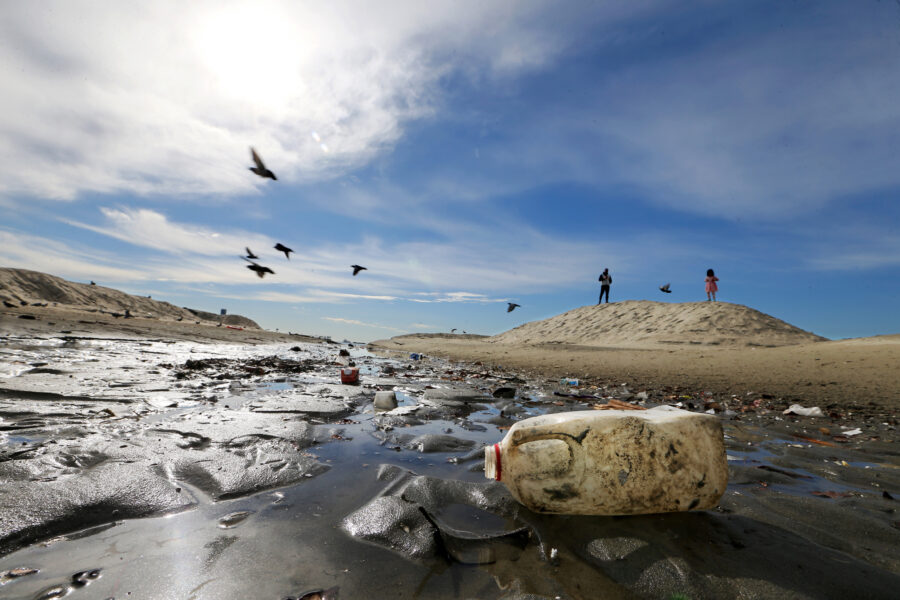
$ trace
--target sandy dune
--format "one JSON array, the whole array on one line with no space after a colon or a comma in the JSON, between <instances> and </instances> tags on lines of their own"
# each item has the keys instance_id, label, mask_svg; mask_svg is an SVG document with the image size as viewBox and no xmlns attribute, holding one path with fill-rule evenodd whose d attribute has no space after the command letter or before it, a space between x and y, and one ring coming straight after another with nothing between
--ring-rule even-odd
<instances>
[{"instance_id":1,"label":"sandy dune","mask_svg":"<svg viewBox=\"0 0 900 600\"><path fill-rule=\"evenodd\" d=\"M0 268L0 300L20 306L46 303L57 307L90 312L104 312L123 313L127 309L135 317L178 320L220 323L219 314L179 307L170 303L133 295L100 285L93 285L68 281L59 277L39 272L22 269ZM220 321L226 325L259 329L258 325L250 319L239 315L227 315Z\"/></svg>"},{"instance_id":2,"label":"sandy dune","mask_svg":"<svg viewBox=\"0 0 900 600\"><path fill-rule=\"evenodd\" d=\"M507 344L521 344L556 343L595 346L635 347L669 345L780 346L821 341L825 338L800 329L769 315L742 305L720 302L667 303L650 301L625 301L606 304L581 307L542 321L531 322L490 338L492 342Z\"/></svg>"}]
</instances>

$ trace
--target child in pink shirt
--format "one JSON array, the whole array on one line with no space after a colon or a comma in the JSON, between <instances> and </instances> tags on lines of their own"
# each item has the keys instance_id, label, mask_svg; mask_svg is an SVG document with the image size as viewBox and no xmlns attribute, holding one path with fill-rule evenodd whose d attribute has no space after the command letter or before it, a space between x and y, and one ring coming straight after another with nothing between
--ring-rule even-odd
<instances>
[{"instance_id":1,"label":"child in pink shirt","mask_svg":"<svg viewBox=\"0 0 900 600\"><path fill-rule=\"evenodd\" d=\"M715 275L713 269L707 269L707 275L705 279L705 287L707 295L708 301L716 301L716 293L718 289L716 282L719 280Z\"/></svg>"}]
</instances>

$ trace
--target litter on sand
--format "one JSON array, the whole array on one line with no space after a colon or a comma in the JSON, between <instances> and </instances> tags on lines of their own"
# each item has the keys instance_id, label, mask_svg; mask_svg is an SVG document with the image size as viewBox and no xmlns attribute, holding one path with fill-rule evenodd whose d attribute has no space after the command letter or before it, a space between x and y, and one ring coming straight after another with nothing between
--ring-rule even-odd
<instances>
[{"instance_id":1,"label":"litter on sand","mask_svg":"<svg viewBox=\"0 0 900 600\"><path fill-rule=\"evenodd\" d=\"M823 417L825 416L822 410L818 407L814 407L806 408L798 404L794 404L782 413L786 415L791 414L802 416L817 417Z\"/></svg>"}]
</instances>

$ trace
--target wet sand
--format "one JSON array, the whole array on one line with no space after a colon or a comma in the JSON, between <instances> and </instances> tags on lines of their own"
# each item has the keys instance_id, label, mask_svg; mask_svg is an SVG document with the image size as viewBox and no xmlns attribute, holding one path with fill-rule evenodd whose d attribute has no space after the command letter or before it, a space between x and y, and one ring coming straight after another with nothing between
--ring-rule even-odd
<instances>
[{"instance_id":1,"label":"wet sand","mask_svg":"<svg viewBox=\"0 0 900 600\"><path fill-rule=\"evenodd\" d=\"M59 597L286 598L339 585L341 598L593 598L850 597L891 598L900 583L900 527L896 421L886 400L865 411L835 400L840 413L819 418L782 415L785 398L766 393L764 384L736 398L689 370L687 359L646 379L598 376L573 388L556 385L557 374L581 376L562 357L607 355L598 350L529 350L516 370L506 357L501 368L488 365L489 351L462 364L431 357L410 360L408 338L393 356L373 356L361 348L302 342L282 334L118 320L92 325L43 313L34 321L2 316L0 352L0 597L25 599ZM611 400L714 411L724 426L731 481L719 507L711 511L626 517L542 516L517 505L501 484L483 479L481 446L499 441L513 422L542 413L592 409ZM394 390L400 410L377 413L371 401L378 390ZM339 384L340 361L361 366L361 386ZM492 397L498 387L515 387L514 398ZM549 364L526 363L534 351Z\"/></svg>"}]
</instances>

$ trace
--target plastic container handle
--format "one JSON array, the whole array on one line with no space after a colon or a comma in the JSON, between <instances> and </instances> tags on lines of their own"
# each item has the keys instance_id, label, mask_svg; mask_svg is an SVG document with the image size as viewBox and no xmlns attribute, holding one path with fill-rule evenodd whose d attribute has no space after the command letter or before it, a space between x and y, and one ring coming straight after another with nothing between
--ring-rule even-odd
<instances>
[{"instance_id":1,"label":"plastic container handle","mask_svg":"<svg viewBox=\"0 0 900 600\"><path fill-rule=\"evenodd\" d=\"M581 442L584 436L574 436L568 433L548 431L548 432L520 430L514 433L511 443L513 447L533 442L550 439L560 440L564 442L568 445L572 461L569 471L571 481L578 487L584 479L584 452Z\"/></svg>"}]
</instances>

